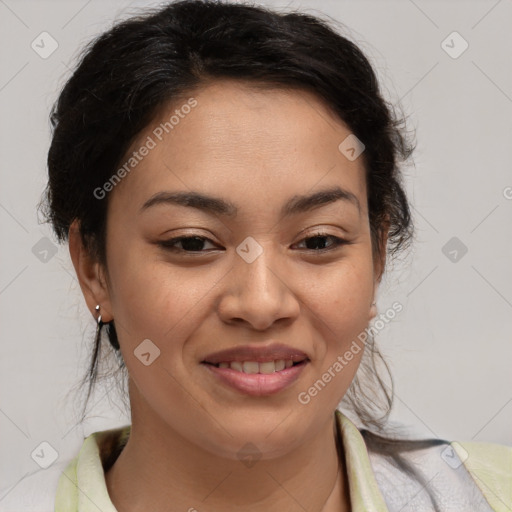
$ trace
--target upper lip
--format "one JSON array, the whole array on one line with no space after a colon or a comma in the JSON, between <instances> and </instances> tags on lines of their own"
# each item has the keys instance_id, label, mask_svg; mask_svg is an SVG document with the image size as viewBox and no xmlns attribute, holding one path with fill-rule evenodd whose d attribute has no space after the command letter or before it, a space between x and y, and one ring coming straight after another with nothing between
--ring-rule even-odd
<instances>
[{"instance_id":1,"label":"upper lip","mask_svg":"<svg viewBox=\"0 0 512 512\"><path fill-rule=\"evenodd\" d=\"M206 356L202 362L217 364L223 362L239 361L240 362L247 361L262 362L274 360L291 360L295 362L299 362L309 358L307 354L302 351L292 347L277 343L273 343L265 346L257 345L247 345L238 347L234 347L219 351Z\"/></svg>"}]
</instances>

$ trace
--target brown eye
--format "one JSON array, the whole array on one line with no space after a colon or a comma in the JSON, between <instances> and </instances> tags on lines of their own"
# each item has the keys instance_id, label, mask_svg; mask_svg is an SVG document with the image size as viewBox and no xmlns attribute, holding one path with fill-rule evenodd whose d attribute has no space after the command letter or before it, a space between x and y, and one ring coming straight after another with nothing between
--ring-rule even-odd
<instances>
[{"instance_id":1,"label":"brown eye","mask_svg":"<svg viewBox=\"0 0 512 512\"><path fill-rule=\"evenodd\" d=\"M349 243L348 241L327 233L320 233L320 232L313 235L302 240L301 243L305 241L307 246L306 249L311 250L316 252L320 252L332 250L342 245L345 245ZM330 239L332 243L330 245L326 245L325 239Z\"/></svg>"},{"instance_id":2,"label":"brown eye","mask_svg":"<svg viewBox=\"0 0 512 512\"><path fill-rule=\"evenodd\" d=\"M213 243L205 237L193 236L187 237L178 237L171 239L159 242L158 243L159 246L178 252L203 252L204 244L208 242ZM182 248L176 247L178 244L182 244Z\"/></svg>"}]
</instances>

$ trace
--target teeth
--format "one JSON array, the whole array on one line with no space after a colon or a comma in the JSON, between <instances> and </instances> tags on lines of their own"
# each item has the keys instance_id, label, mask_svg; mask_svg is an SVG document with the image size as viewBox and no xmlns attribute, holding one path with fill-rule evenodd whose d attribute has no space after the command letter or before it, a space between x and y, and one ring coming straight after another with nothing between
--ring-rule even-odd
<instances>
[{"instance_id":1,"label":"teeth","mask_svg":"<svg viewBox=\"0 0 512 512\"><path fill-rule=\"evenodd\" d=\"M274 361L269 361L271 362L257 363L256 364L257 369L258 367L259 373L266 374L274 373L276 370L276 366ZM244 371L245 369L245 363L244 365Z\"/></svg>"},{"instance_id":2,"label":"teeth","mask_svg":"<svg viewBox=\"0 0 512 512\"><path fill-rule=\"evenodd\" d=\"M243 372L243 364L240 362L231 362L230 365L231 368L241 372Z\"/></svg>"},{"instance_id":3,"label":"teeth","mask_svg":"<svg viewBox=\"0 0 512 512\"><path fill-rule=\"evenodd\" d=\"M229 362L222 362L217 365L220 368L230 368L248 374L254 374L258 373L263 374L270 374L293 366L293 360L284 360L282 359L273 361L263 362L246 361L242 362L237 361Z\"/></svg>"},{"instance_id":4,"label":"teeth","mask_svg":"<svg viewBox=\"0 0 512 512\"><path fill-rule=\"evenodd\" d=\"M246 373L250 374L254 374L259 372L259 363L257 362L243 362L243 372Z\"/></svg>"}]
</instances>

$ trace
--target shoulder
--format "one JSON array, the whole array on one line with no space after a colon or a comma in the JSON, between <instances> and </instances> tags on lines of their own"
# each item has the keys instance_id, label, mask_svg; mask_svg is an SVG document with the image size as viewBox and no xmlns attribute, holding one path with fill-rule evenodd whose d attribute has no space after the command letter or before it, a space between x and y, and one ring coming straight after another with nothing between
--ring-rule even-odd
<instances>
[{"instance_id":1,"label":"shoulder","mask_svg":"<svg viewBox=\"0 0 512 512\"><path fill-rule=\"evenodd\" d=\"M130 433L130 425L106 430L94 432L84 439L76 456L57 461L46 469L38 469L22 476L5 486L0 486L0 512L54 512L56 508L68 511L74 508L70 505L76 501L77 491L76 483L78 465L81 460L83 476L95 477L101 482L104 477L103 469L111 465L126 443Z\"/></svg>"},{"instance_id":2,"label":"shoulder","mask_svg":"<svg viewBox=\"0 0 512 512\"><path fill-rule=\"evenodd\" d=\"M390 511L399 510L436 510L455 512L476 511L509 511L512 507L512 448L498 444L451 442L435 439L430 439L418 441L390 440L362 430L376 479L388 505Z\"/></svg>"},{"instance_id":3,"label":"shoulder","mask_svg":"<svg viewBox=\"0 0 512 512\"><path fill-rule=\"evenodd\" d=\"M512 447L490 443L466 442L453 442L449 445L457 455L457 458L462 461L465 467L477 485L486 497L489 502L495 503L495 510L511 511L512 507Z\"/></svg>"}]
</instances>

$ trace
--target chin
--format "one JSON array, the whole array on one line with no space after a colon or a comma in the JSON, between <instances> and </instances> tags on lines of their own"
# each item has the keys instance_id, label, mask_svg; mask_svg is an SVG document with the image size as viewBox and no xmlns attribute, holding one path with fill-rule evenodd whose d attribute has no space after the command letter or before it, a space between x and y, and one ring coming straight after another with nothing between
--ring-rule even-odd
<instances>
[{"instance_id":1,"label":"chin","mask_svg":"<svg viewBox=\"0 0 512 512\"><path fill-rule=\"evenodd\" d=\"M246 454L251 455L252 451L256 452L257 457L263 459L272 459L284 456L291 451L302 444L303 438L304 421L298 422L293 420L293 416L287 408L282 414L276 417L275 410L271 419L265 414L250 413L244 412L243 417L226 419L218 418L221 425L231 425L225 429L219 428L217 422L211 427L215 429L215 436L209 435L204 441L204 448L218 456L232 460L238 460Z\"/></svg>"}]
</instances>

